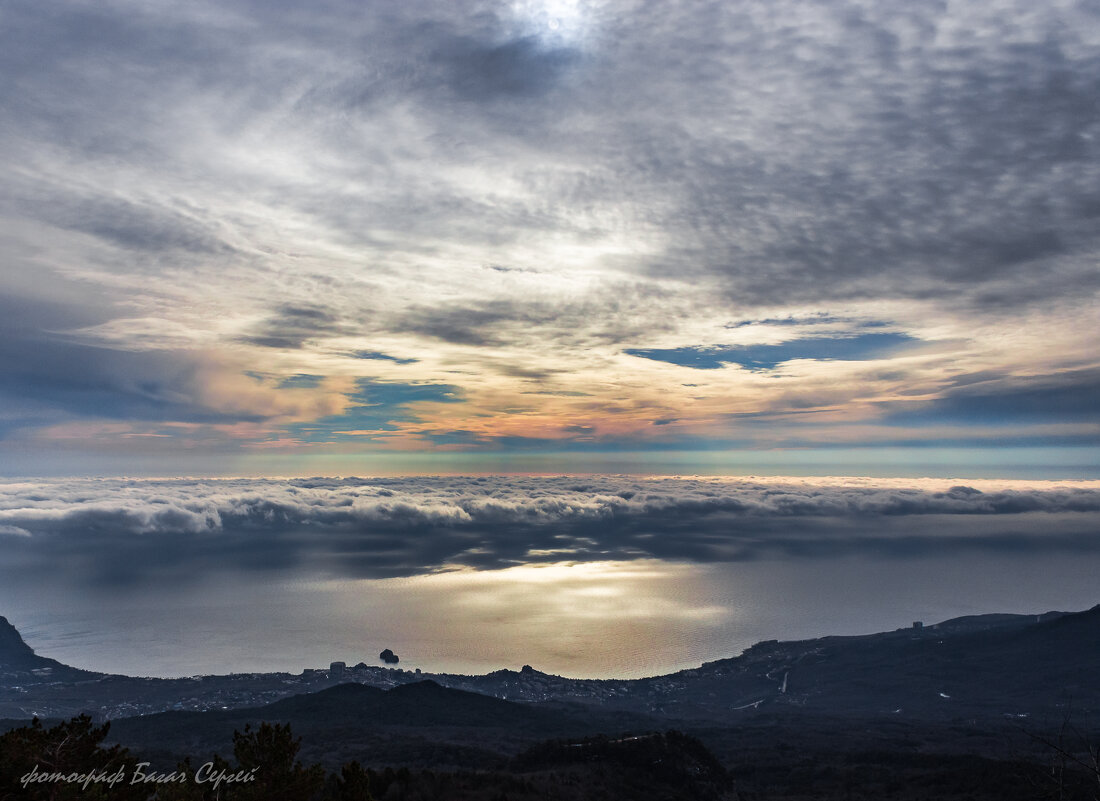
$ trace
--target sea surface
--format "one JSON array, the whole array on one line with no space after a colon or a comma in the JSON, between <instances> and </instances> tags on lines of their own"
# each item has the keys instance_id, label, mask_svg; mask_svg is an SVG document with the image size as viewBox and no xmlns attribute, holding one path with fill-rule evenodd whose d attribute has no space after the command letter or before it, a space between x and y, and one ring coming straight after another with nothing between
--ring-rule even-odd
<instances>
[{"instance_id":1,"label":"sea surface","mask_svg":"<svg viewBox=\"0 0 1100 801\"><path fill-rule=\"evenodd\" d=\"M462 570L404 578L342 580L238 574L230 582L217 574L183 588L140 586L109 594L10 578L0 592L0 609L39 654L87 669L132 675L169 676L268 671L298 672L336 662L379 664L379 651L388 647L400 655L402 669L472 674L530 665L545 672L576 677L637 677L661 674L736 654L759 640L870 633L985 612L1040 613L1051 610L1078 611L1100 603L1100 559L1092 553L963 553L900 558L763 559L721 564L697 564L649 559L515 567L501 570Z\"/></svg>"}]
</instances>

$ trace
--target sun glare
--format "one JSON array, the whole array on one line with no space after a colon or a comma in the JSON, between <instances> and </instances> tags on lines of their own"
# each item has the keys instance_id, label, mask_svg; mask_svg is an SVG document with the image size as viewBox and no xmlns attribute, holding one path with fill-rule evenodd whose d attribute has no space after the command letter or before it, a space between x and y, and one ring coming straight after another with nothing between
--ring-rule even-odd
<instances>
[{"instance_id":1,"label":"sun glare","mask_svg":"<svg viewBox=\"0 0 1100 801\"><path fill-rule=\"evenodd\" d=\"M517 0L513 5L513 12L528 36L532 35L547 39L557 40L561 43L572 43L582 38L587 33L589 17L581 0Z\"/></svg>"}]
</instances>

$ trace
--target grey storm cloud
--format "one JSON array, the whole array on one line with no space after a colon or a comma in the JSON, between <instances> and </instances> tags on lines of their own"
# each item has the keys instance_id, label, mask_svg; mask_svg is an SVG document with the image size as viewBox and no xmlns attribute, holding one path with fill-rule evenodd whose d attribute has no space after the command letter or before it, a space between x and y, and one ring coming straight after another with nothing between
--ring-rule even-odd
<instances>
[{"instance_id":1,"label":"grey storm cloud","mask_svg":"<svg viewBox=\"0 0 1100 801\"><path fill-rule=\"evenodd\" d=\"M7 569L72 572L73 579L112 586L159 577L182 579L189 574L210 571L315 571L343 577L371 578L421 574L457 566L492 569L539 562L649 559L709 562L777 558L819 558L864 554L904 557L966 551L1100 552L1100 491L1092 485L978 489L965 484L941 489L900 484L835 485L779 481L609 477L524 478L409 477L384 479L200 480L58 479L0 483L0 536L4 537Z\"/></svg>"}]
</instances>

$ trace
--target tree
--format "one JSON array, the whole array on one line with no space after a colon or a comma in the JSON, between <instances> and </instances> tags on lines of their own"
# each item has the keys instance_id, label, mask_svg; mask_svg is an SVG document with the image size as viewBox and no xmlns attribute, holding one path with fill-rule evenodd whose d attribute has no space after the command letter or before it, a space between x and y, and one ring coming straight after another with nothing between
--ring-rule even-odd
<instances>
[{"instance_id":1,"label":"tree","mask_svg":"<svg viewBox=\"0 0 1100 801\"><path fill-rule=\"evenodd\" d=\"M1049 736L1024 729L1027 736L1047 750L1049 765L1044 772L1046 779L1046 797L1059 801L1079 797L1079 791L1090 792L1095 801L1100 801L1100 747L1083 731L1071 723L1071 713L1067 711L1056 736Z\"/></svg>"},{"instance_id":2,"label":"tree","mask_svg":"<svg viewBox=\"0 0 1100 801\"><path fill-rule=\"evenodd\" d=\"M370 791L370 781L369 774L363 768L357 760L343 765L339 776L332 776L327 784L324 796L324 801L375 801Z\"/></svg>"},{"instance_id":3,"label":"tree","mask_svg":"<svg viewBox=\"0 0 1100 801\"><path fill-rule=\"evenodd\" d=\"M147 787L130 785L130 779L139 761L120 745L104 748L100 745L109 732L110 723L95 727L89 715L81 715L46 730L38 718L34 718L30 725L14 729L0 736L0 800L24 799L50 801L67 801L71 799L122 801L143 801L151 794Z\"/></svg>"},{"instance_id":4,"label":"tree","mask_svg":"<svg viewBox=\"0 0 1100 801\"><path fill-rule=\"evenodd\" d=\"M157 785L156 790L155 801L221 801L232 797L232 785L220 782L216 787L210 779L219 775L233 773L231 766L225 759L216 754L197 771L192 765L190 756L177 764L176 774L184 777L182 781ZM209 770L203 768L209 764ZM199 780L200 775L205 781Z\"/></svg>"},{"instance_id":5,"label":"tree","mask_svg":"<svg viewBox=\"0 0 1100 801\"><path fill-rule=\"evenodd\" d=\"M254 731L249 724L245 726L244 732L234 731L234 755L236 762L231 775L245 778L228 785L227 797L238 801L307 801L320 793L324 783L324 770L318 763L305 768L296 758L300 747L300 738L294 739L289 725L271 724L264 722Z\"/></svg>"}]
</instances>

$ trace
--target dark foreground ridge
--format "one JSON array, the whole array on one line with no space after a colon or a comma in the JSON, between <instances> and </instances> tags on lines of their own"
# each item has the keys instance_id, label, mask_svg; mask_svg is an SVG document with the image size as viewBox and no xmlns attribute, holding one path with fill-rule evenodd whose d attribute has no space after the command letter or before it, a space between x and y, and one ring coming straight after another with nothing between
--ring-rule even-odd
<instances>
[{"instance_id":1,"label":"dark foreground ridge","mask_svg":"<svg viewBox=\"0 0 1100 801\"><path fill-rule=\"evenodd\" d=\"M288 724L303 737L303 755L332 768L368 753L383 764L454 769L500 769L520 748L552 737L579 738L603 732L650 731L661 723L647 716L612 712L575 705L521 703L444 687L429 680L383 690L358 684L342 684L318 692L295 696L258 708L202 712L168 712L116 720L110 733L116 742L154 746L167 762L190 752L227 751L233 731L263 721Z\"/></svg>"},{"instance_id":2,"label":"dark foreground ridge","mask_svg":"<svg viewBox=\"0 0 1100 801\"><path fill-rule=\"evenodd\" d=\"M476 676L431 675L364 665L330 671L145 680L85 673L50 662L50 675L10 625L0 643L4 680L0 695L10 729L34 715L62 719L86 709L98 720L112 719L108 743L117 743L169 771L181 758L231 752L235 732L267 722L289 726L301 740L301 758L335 772L351 761L406 770L407 790L386 790L396 798L497 797L473 791L432 796L424 771L473 772L510 779L491 785L509 798L626 798L590 789L643 784L654 792L634 798L732 798L727 778L734 777L741 799L852 798L1032 799L1052 790L1065 798L1093 798L1100 789L1100 776L1089 772L1100 738L1100 606L1084 612L975 616L866 636L759 643L740 655L669 675L639 680L580 680L551 676L528 667ZM560 782L574 783L572 794L557 794ZM663 759L676 769L653 769ZM664 757L648 752L653 748L670 750Z\"/></svg>"}]
</instances>

